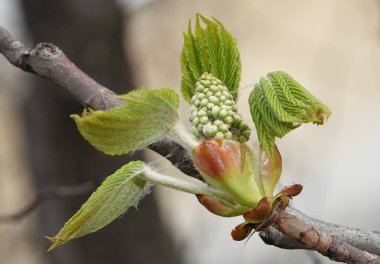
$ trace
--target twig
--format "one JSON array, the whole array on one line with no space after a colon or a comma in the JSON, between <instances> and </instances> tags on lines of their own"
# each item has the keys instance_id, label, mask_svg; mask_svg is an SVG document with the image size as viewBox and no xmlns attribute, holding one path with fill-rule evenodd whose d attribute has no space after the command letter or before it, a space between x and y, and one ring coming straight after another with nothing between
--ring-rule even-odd
<instances>
[{"instance_id":1,"label":"twig","mask_svg":"<svg viewBox=\"0 0 380 264\"><path fill-rule=\"evenodd\" d=\"M373 254L380 255L380 232L366 230L348 227L329 223L310 217L295 209L290 207L285 210L304 222L329 235L338 239L346 242L355 247ZM307 249L305 246L293 238L285 235L274 228L271 227L259 233L265 243L278 247L288 249Z\"/></svg>"},{"instance_id":2,"label":"twig","mask_svg":"<svg viewBox=\"0 0 380 264\"><path fill-rule=\"evenodd\" d=\"M115 98L116 94L107 88L101 85L91 78L72 63L58 47L51 43L39 43L35 48L31 49L26 48L22 42L15 40L11 34L7 30L0 26L0 52L15 66L23 70L52 81L58 84L72 93L76 100L88 107L98 110L103 110L121 106L123 102L122 100ZM181 146L173 148L174 142L166 140L148 147L164 157L168 156L168 160L178 167L182 171L190 176L198 174L193 166L188 165L189 161L185 159L179 160L179 158L184 158L186 152ZM177 149L176 154L172 155L173 149Z\"/></svg>"},{"instance_id":3,"label":"twig","mask_svg":"<svg viewBox=\"0 0 380 264\"><path fill-rule=\"evenodd\" d=\"M48 188L42 189L30 200L28 204L18 211L12 214L6 215L0 215L0 222L9 222L18 221L22 219L28 215L45 201L49 200L67 198L73 197L89 193L95 189L98 184L98 181L88 181L83 183L75 185L71 185L53 186Z\"/></svg>"},{"instance_id":4,"label":"twig","mask_svg":"<svg viewBox=\"0 0 380 264\"><path fill-rule=\"evenodd\" d=\"M380 257L357 248L345 242L318 230L316 228L293 215L288 213L284 210L280 210L278 218L274 223L273 226L282 233L293 238L309 249L314 250L331 259L332 260L352 264L367 263L376 264L380 264Z\"/></svg>"},{"instance_id":5,"label":"twig","mask_svg":"<svg viewBox=\"0 0 380 264\"><path fill-rule=\"evenodd\" d=\"M118 99L114 98L114 93L105 87L97 83L73 64L54 44L48 43L41 43L31 50L25 47L23 43L15 40L9 33L9 32L0 26L0 52L15 66L44 78L51 80L60 85L71 92L78 101L94 109L107 109L119 106L123 103ZM378 257L365 252L324 233L317 231L310 224L312 219L305 219L303 221L296 217L283 212L283 217L280 217L276 226L281 232L295 239L307 248L316 250L337 261L345 261L348 263L365 263L362 261L370 261L368 263L378 263ZM198 175L192 164L188 164L184 165L183 156L184 150L173 142L169 141L163 141L148 147L165 157L189 176L194 176ZM367 239L369 240L373 238L365 236L350 240L350 244L361 243L356 241ZM313 240L306 239L305 237L309 238L309 234L318 238L318 243L312 244ZM324 226L328 229L332 228L329 224L319 221L319 228ZM281 241L285 241L286 237L280 237ZM294 244L295 247L303 248L298 244ZM345 233L345 229L339 231ZM173 149L177 150L173 154Z\"/></svg>"},{"instance_id":6,"label":"twig","mask_svg":"<svg viewBox=\"0 0 380 264\"><path fill-rule=\"evenodd\" d=\"M115 94L110 90L96 82L72 63L57 46L51 43L40 43L33 49L26 48L24 44L14 39L9 32L0 26L0 52L15 66L21 69L52 81L69 90L79 102L94 109L100 109L102 110L122 105L122 100L114 98Z\"/></svg>"}]
</instances>

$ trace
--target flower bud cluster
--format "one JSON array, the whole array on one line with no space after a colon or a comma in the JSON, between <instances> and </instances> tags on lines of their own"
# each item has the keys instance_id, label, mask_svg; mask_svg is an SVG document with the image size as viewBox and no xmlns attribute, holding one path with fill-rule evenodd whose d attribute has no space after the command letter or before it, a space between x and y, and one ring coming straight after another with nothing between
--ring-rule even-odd
<instances>
[{"instance_id":1,"label":"flower bud cluster","mask_svg":"<svg viewBox=\"0 0 380 264\"><path fill-rule=\"evenodd\" d=\"M193 135L199 138L214 139L232 139L241 142L249 141L251 130L238 113L235 102L227 87L224 86L221 80L208 73L203 73L196 85L196 89L191 101L191 107L190 120L192 124L192 131Z\"/></svg>"}]
</instances>

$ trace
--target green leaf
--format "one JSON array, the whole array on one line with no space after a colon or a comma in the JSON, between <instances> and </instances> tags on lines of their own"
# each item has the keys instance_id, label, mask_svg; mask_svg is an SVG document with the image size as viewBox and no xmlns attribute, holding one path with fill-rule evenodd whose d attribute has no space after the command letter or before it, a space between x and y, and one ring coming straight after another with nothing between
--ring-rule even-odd
<instances>
[{"instance_id":1,"label":"green leaf","mask_svg":"<svg viewBox=\"0 0 380 264\"><path fill-rule=\"evenodd\" d=\"M175 124L178 119L178 115L177 111L179 103L178 95L172 88L163 88L156 90L150 90L146 88L142 88L119 97L126 102L124 106L104 111L84 111L81 118L79 115L72 115L82 136L98 149L110 155L115 155L126 154L130 152L147 146L155 142L165 135Z\"/></svg>"},{"instance_id":2,"label":"green leaf","mask_svg":"<svg viewBox=\"0 0 380 264\"><path fill-rule=\"evenodd\" d=\"M181 91L184 98L189 102L195 91L195 86L201 75L206 72L210 73L222 81L228 88L236 101L241 75L241 69L240 54L235 39L227 29L216 19L210 20L197 13L194 33L192 32L191 21L189 21L188 31L184 35L184 43L180 59L181 69L182 74ZM200 21L204 23L206 27L202 27Z\"/></svg>"},{"instance_id":3,"label":"green leaf","mask_svg":"<svg viewBox=\"0 0 380 264\"><path fill-rule=\"evenodd\" d=\"M288 74L280 71L269 73L256 84L249 97L249 102L251 115L256 127L258 137L262 148L269 153L272 158L275 141L275 138L281 138L291 131L298 127L303 123L307 123L311 122L317 124L323 124L326 119L332 114L329 108L316 98Z\"/></svg>"},{"instance_id":4,"label":"green leaf","mask_svg":"<svg viewBox=\"0 0 380 264\"><path fill-rule=\"evenodd\" d=\"M135 161L127 164L106 179L99 188L95 191L81 208L64 226L55 237L47 237L53 244L48 251L49 251L70 241L96 231L106 226L126 212L129 207L135 204L143 193L146 181L136 176L144 170L145 163L141 161Z\"/></svg>"}]
</instances>

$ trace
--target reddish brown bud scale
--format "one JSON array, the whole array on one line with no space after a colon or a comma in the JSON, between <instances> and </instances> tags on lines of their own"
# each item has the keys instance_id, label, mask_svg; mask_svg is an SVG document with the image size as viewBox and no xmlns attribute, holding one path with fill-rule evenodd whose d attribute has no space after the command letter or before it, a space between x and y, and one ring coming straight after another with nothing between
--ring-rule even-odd
<instances>
[{"instance_id":1,"label":"reddish brown bud scale","mask_svg":"<svg viewBox=\"0 0 380 264\"><path fill-rule=\"evenodd\" d=\"M255 208L260 199L264 197L264 190L259 181L259 177L255 178L254 172L255 170L254 154L252 150L247 144L229 140L206 140L197 147L193 149L192 156L195 165L202 176L207 182L221 189L229 194L239 204L245 207Z\"/></svg>"},{"instance_id":2,"label":"reddish brown bud scale","mask_svg":"<svg viewBox=\"0 0 380 264\"><path fill-rule=\"evenodd\" d=\"M272 212L272 203L268 201L268 199L269 198L265 197L261 199L258 204L257 207L246 213L243 216L245 220L251 223L259 223L263 221L269 217Z\"/></svg>"},{"instance_id":3,"label":"reddish brown bud scale","mask_svg":"<svg viewBox=\"0 0 380 264\"><path fill-rule=\"evenodd\" d=\"M281 196L285 196L290 197L290 198L298 195L302 192L303 188L304 187L300 184L296 184L286 187L284 187L276 196L280 197Z\"/></svg>"},{"instance_id":4,"label":"reddish brown bud scale","mask_svg":"<svg viewBox=\"0 0 380 264\"><path fill-rule=\"evenodd\" d=\"M214 141L209 141L205 141L201 144L192 152L197 154L193 156L193 160L196 166L209 176L217 180L223 177L226 173L227 167L239 167L240 158L238 154L240 154L239 150L235 147L239 145L234 145L230 144L227 148L222 146L222 140Z\"/></svg>"},{"instance_id":5,"label":"reddish brown bud scale","mask_svg":"<svg viewBox=\"0 0 380 264\"><path fill-rule=\"evenodd\" d=\"M235 227L231 232L231 237L236 241L240 241L246 239L252 231L254 227L254 225L250 223L242 223Z\"/></svg>"},{"instance_id":6,"label":"reddish brown bud scale","mask_svg":"<svg viewBox=\"0 0 380 264\"><path fill-rule=\"evenodd\" d=\"M206 174L212 177L217 179L221 177L224 173L225 169L222 156L222 153L218 151L220 144L218 141L205 141L197 147L193 152L198 153L198 155L193 155L193 161L197 167L202 169Z\"/></svg>"},{"instance_id":7,"label":"reddish brown bud scale","mask_svg":"<svg viewBox=\"0 0 380 264\"><path fill-rule=\"evenodd\" d=\"M237 205L232 204L225 201L213 198L205 195L199 194L197 195L196 195L198 200L206 209L210 211L210 212L223 217L231 217L241 215L248 211L250 209L248 208Z\"/></svg>"}]
</instances>

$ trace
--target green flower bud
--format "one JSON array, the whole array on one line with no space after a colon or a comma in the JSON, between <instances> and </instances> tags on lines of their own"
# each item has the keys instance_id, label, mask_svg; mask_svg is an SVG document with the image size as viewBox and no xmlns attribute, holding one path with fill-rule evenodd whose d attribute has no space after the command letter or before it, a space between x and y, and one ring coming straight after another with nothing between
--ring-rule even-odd
<instances>
[{"instance_id":1,"label":"green flower bud","mask_svg":"<svg viewBox=\"0 0 380 264\"><path fill-rule=\"evenodd\" d=\"M218 85L219 89L221 92L226 91L228 92L228 90L225 86L221 85Z\"/></svg>"},{"instance_id":2,"label":"green flower bud","mask_svg":"<svg viewBox=\"0 0 380 264\"><path fill-rule=\"evenodd\" d=\"M207 124L209 120L207 116L203 116L199 118L199 122L202 124Z\"/></svg>"},{"instance_id":3,"label":"green flower bud","mask_svg":"<svg viewBox=\"0 0 380 264\"><path fill-rule=\"evenodd\" d=\"M227 139L232 139L233 135L232 132L228 131L224 133L224 138Z\"/></svg>"},{"instance_id":4,"label":"green flower bud","mask_svg":"<svg viewBox=\"0 0 380 264\"><path fill-rule=\"evenodd\" d=\"M195 128L191 131L197 131L193 133L196 137L211 139L229 139L236 140L240 142L244 139L245 141L249 139L250 130L237 112L237 109L233 97L229 92L228 88L223 85L222 81L207 73L203 73L196 86L196 91L191 100L192 104L192 110L189 118ZM219 131L214 131L216 127ZM249 132L243 132L248 129ZM211 130L210 126L214 126Z\"/></svg>"},{"instance_id":5,"label":"green flower bud","mask_svg":"<svg viewBox=\"0 0 380 264\"><path fill-rule=\"evenodd\" d=\"M224 118L228 115L227 110L223 109L219 112L219 117L223 119Z\"/></svg>"},{"instance_id":6,"label":"green flower bud","mask_svg":"<svg viewBox=\"0 0 380 264\"><path fill-rule=\"evenodd\" d=\"M232 98L231 94L227 91L222 91L222 96L223 94L226 98L231 99L232 99Z\"/></svg>"},{"instance_id":7,"label":"green flower bud","mask_svg":"<svg viewBox=\"0 0 380 264\"><path fill-rule=\"evenodd\" d=\"M220 131L224 133L229 131L229 126L226 124L222 124L218 126L219 130Z\"/></svg>"},{"instance_id":8,"label":"green flower bud","mask_svg":"<svg viewBox=\"0 0 380 264\"><path fill-rule=\"evenodd\" d=\"M201 100L205 98L207 96L203 93L198 93L197 95L197 99Z\"/></svg>"},{"instance_id":9,"label":"green flower bud","mask_svg":"<svg viewBox=\"0 0 380 264\"><path fill-rule=\"evenodd\" d=\"M191 131L193 135L198 136L200 136L201 135L199 131L199 130L194 127L192 127Z\"/></svg>"},{"instance_id":10,"label":"green flower bud","mask_svg":"<svg viewBox=\"0 0 380 264\"><path fill-rule=\"evenodd\" d=\"M198 84L196 87L196 89L198 92L202 92L205 88L202 84Z\"/></svg>"},{"instance_id":11,"label":"green flower bud","mask_svg":"<svg viewBox=\"0 0 380 264\"><path fill-rule=\"evenodd\" d=\"M196 126L199 124L199 118L198 117L194 117L192 121L193 125Z\"/></svg>"},{"instance_id":12,"label":"green flower bud","mask_svg":"<svg viewBox=\"0 0 380 264\"><path fill-rule=\"evenodd\" d=\"M203 127L203 133L206 137L211 138L215 136L218 131L218 128L214 125L208 124Z\"/></svg>"},{"instance_id":13,"label":"green flower bud","mask_svg":"<svg viewBox=\"0 0 380 264\"><path fill-rule=\"evenodd\" d=\"M233 118L231 116L227 116L224 118L224 122L227 124L232 124L233 122Z\"/></svg>"},{"instance_id":14,"label":"green flower bud","mask_svg":"<svg viewBox=\"0 0 380 264\"><path fill-rule=\"evenodd\" d=\"M224 138L224 134L221 132L217 132L215 136L215 139L219 140L217 139L223 139Z\"/></svg>"},{"instance_id":15,"label":"green flower bud","mask_svg":"<svg viewBox=\"0 0 380 264\"><path fill-rule=\"evenodd\" d=\"M219 106L214 106L212 109L212 114L214 118L217 118L219 116L220 108Z\"/></svg>"},{"instance_id":16,"label":"green flower bud","mask_svg":"<svg viewBox=\"0 0 380 264\"><path fill-rule=\"evenodd\" d=\"M214 85L211 85L210 87L210 91L214 93L218 91L219 90L218 86Z\"/></svg>"},{"instance_id":17,"label":"green flower bud","mask_svg":"<svg viewBox=\"0 0 380 264\"><path fill-rule=\"evenodd\" d=\"M222 121L218 119L214 121L214 125L218 126L218 127L223 124L224 124L223 121Z\"/></svg>"},{"instance_id":18,"label":"green flower bud","mask_svg":"<svg viewBox=\"0 0 380 264\"><path fill-rule=\"evenodd\" d=\"M242 134L245 138L249 138L251 134L251 130L249 129L245 130L242 132Z\"/></svg>"},{"instance_id":19,"label":"green flower bud","mask_svg":"<svg viewBox=\"0 0 380 264\"><path fill-rule=\"evenodd\" d=\"M212 110L215 105L212 103L208 103L207 105L207 109L210 110Z\"/></svg>"},{"instance_id":20,"label":"green flower bud","mask_svg":"<svg viewBox=\"0 0 380 264\"><path fill-rule=\"evenodd\" d=\"M202 109L198 111L197 116L200 117L208 115L206 114L208 113L204 110Z\"/></svg>"},{"instance_id":21,"label":"green flower bud","mask_svg":"<svg viewBox=\"0 0 380 264\"><path fill-rule=\"evenodd\" d=\"M205 106L209 103L208 99L205 98L200 101L200 106Z\"/></svg>"},{"instance_id":22,"label":"green flower bud","mask_svg":"<svg viewBox=\"0 0 380 264\"><path fill-rule=\"evenodd\" d=\"M227 100L223 103L229 106L231 106L235 104L233 101L228 99L229 100Z\"/></svg>"},{"instance_id":23,"label":"green flower bud","mask_svg":"<svg viewBox=\"0 0 380 264\"><path fill-rule=\"evenodd\" d=\"M218 104L219 103L219 99L215 96L211 96L208 98L210 102L214 104Z\"/></svg>"}]
</instances>

